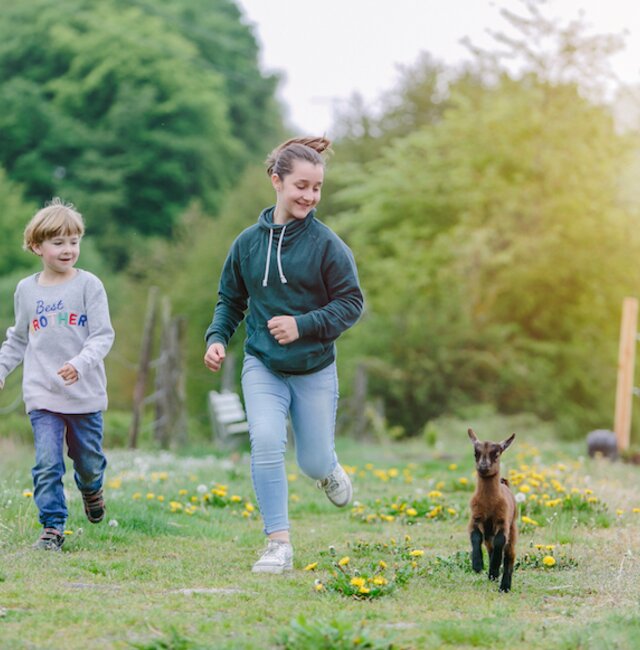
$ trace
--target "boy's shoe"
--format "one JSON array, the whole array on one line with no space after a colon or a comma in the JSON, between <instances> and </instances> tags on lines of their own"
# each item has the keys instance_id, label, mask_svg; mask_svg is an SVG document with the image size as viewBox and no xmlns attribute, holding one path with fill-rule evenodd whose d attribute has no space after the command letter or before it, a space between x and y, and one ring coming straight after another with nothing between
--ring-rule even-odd
<instances>
[{"instance_id":1,"label":"boy's shoe","mask_svg":"<svg viewBox=\"0 0 640 650\"><path fill-rule=\"evenodd\" d=\"M40 550L60 551L64 542L64 535L55 528L45 527L38 540L33 544L33 548Z\"/></svg>"},{"instance_id":2,"label":"boy's shoe","mask_svg":"<svg viewBox=\"0 0 640 650\"><path fill-rule=\"evenodd\" d=\"M257 573L266 573L279 574L293 569L293 551L290 543L273 540L268 540L267 547L259 560L252 566L252 572Z\"/></svg>"},{"instance_id":3,"label":"boy's shoe","mask_svg":"<svg viewBox=\"0 0 640 650\"><path fill-rule=\"evenodd\" d=\"M337 464L335 468L330 475L323 480L317 482L317 487L324 490L329 500L338 507L344 507L351 501L353 492L350 478L340 464Z\"/></svg>"},{"instance_id":4,"label":"boy's shoe","mask_svg":"<svg viewBox=\"0 0 640 650\"><path fill-rule=\"evenodd\" d=\"M98 523L104 519L106 508L102 489L97 490L89 493L82 492L82 496L84 505L84 510L88 520L92 523Z\"/></svg>"}]
</instances>

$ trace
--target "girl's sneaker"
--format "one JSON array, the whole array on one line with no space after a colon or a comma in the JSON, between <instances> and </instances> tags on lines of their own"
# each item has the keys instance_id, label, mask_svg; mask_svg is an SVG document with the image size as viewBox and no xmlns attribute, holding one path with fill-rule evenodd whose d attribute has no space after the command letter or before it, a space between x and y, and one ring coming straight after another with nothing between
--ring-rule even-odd
<instances>
[{"instance_id":1,"label":"girl's sneaker","mask_svg":"<svg viewBox=\"0 0 640 650\"><path fill-rule=\"evenodd\" d=\"M64 536L61 532L54 528L45 527L38 540L33 544L33 548L40 550L60 551L64 542Z\"/></svg>"},{"instance_id":2,"label":"girl's sneaker","mask_svg":"<svg viewBox=\"0 0 640 650\"><path fill-rule=\"evenodd\" d=\"M352 485L349 477L340 464L338 463L330 475L323 480L317 482L317 487L324 490L329 500L338 507L344 507L352 500Z\"/></svg>"},{"instance_id":3,"label":"girl's sneaker","mask_svg":"<svg viewBox=\"0 0 640 650\"><path fill-rule=\"evenodd\" d=\"M293 569L293 552L291 543L274 540L268 540L267 547L259 560L252 566L252 572L257 573L266 573L279 574Z\"/></svg>"},{"instance_id":4,"label":"girl's sneaker","mask_svg":"<svg viewBox=\"0 0 640 650\"><path fill-rule=\"evenodd\" d=\"M92 523L99 523L104 518L106 509L102 488L95 491L88 493L83 492L82 495L84 506L84 510L88 520Z\"/></svg>"}]
</instances>

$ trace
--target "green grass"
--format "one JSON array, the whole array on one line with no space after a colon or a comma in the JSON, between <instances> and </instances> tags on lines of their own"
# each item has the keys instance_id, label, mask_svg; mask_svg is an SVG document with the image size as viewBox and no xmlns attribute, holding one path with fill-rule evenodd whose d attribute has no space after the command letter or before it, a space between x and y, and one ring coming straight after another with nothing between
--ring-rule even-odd
<instances>
[{"instance_id":1,"label":"green grass","mask_svg":"<svg viewBox=\"0 0 640 650\"><path fill-rule=\"evenodd\" d=\"M500 595L496 584L470 571L467 532L468 501L473 487L472 453L464 422L440 421L427 440L393 443L339 441L340 461L353 467L356 505L353 509L336 510L290 460L290 511L295 552L295 572L284 576L253 575L249 570L264 542L258 513L245 505L254 502L247 457L110 451L107 479L108 519L96 526L87 523L70 473L66 474L70 515L63 553L38 553L29 548L39 533L36 509L29 495L32 449L0 439L0 648L13 650L43 648L183 649L254 648L410 648L633 649L640 633L640 512L640 481L637 467L581 458L585 444L554 441L550 430L527 418L485 417L472 422L480 438L499 439L516 430L516 441L503 458L503 470L515 478L514 492L543 474L551 502L557 495L550 483L554 480L571 496L556 507L540 506L545 487L530 485L527 497L539 490L540 497L519 506L539 525L522 524L512 593ZM375 576L385 576L389 583L374 587ZM550 556L556 564L547 568L543 560ZM369 593L359 593L362 578Z\"/></svg>"}]
</instances>

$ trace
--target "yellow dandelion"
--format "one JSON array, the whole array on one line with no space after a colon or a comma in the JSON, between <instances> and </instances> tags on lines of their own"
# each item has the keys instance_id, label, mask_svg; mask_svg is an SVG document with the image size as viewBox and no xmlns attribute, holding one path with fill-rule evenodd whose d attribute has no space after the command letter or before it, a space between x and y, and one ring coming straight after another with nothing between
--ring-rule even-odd
<instances>
[{"instance_id":1,"label":"yellow dandelion","mask_svg":"<svg viewBox=\"0 0 640 650\"><path fill-rule=\"evenodd\" d=\"M351 578L350 583L353 586L358 587L362 587L364 586L366 582L364 578L360 577L355 577Z\"/></svg>"},{"instance_id":2,"label":"yellow dandelion","mask_svg":"<svg viewBox=\"0 0 640 650\"><path fill-rule=\"evenodd\" d=\"M291 473L287 475L287 476L288 481L291 482L296 481L298 477L297 474L293 473Z\"/></svg>"},{"instance_id":3,"label":"yellow dandelion","mask_svg":"<svg viewBox=\"0 0 640 650\"><path fill-rule=\"evenodd\" d=\"M435 486L436 490L440 490L444 489L445 485L445 482L443 481L438 481Z\"/></svg>"},{"instance_id":4,"label":"yellow dandelion","mask_svg":"<svg viewBox=\"0 0 640 650\"><path fill-rule=\"evenodd\" d=\"M382 576L375 576L372 580L373 584L380 586L382 586L388 584L388 580Z\"/></svg>"},{"instance_id":5,"label":"yellow dandelion","mask_svg":"<svg viewBox=\"0 0 640 650\"><path fill-rule=\"evenodd\" d=\"M556 562L555 558L549 555L548 555L544 557L542 561L545 566L550 567L555 566Z\"/></svg>"},{"instance_id":6,"label":"yellow dandelion","mask_svg":"<svg viewBox=\"0 0 640 650\"><path fill-rule=\"evenodd\" d=\"M424 555L424 550L420 549L414 549L416 550L412 550L409 555L413 557L420 557Z\"/></svg>"},{"instance_id":7,"label":"yellow dandelion","mask_svg":"<svg viewBox=\"0 0 640 650\"><path fill-rule=\"evenodd\" d=\"M380 560L379 563L379 567L384 570L385 569L386 569L388 565L387 564L384 560Z\"/></svg>"},{"instance_id":8,"label":"yellow dandelion","mask_svg":"<svg viewBox=\"0 0 640 650\"><path fill-rule=\"evenodd\" d=\"M245 505L245 509L250 513L254 511L255 509L254 505L250 502L246 502Z\"/></svg>"},{"instance_id":9,"label":"yellow dandelion","mask_svg":"<svg viewBox=\"0 0 640 650\"><path fill-rule=\"evenodd\" d=\"M418 513L416 509L411 507L406 510L406 515L412 517L418 516L417 515Z\"/></svg>"},{"instance_id":10,"label":"yellow dandelion","mask_svg":"<svg viewBox=\"0 0 640 650\"><path fill-rule=\"evenodd\" d=\"M33 492L29 490L24 490L22 494L23 496L28 498L33 497Z\"/></svg>"},{"instance_id":11,"label":"yellow dandelion","mask_svg":"<svg viewBox=\"0 0 640 650\"><path fill-rule=\"evenodd\" d=\"M350 561L350 557L348 556L344 556L338 561L338 565L340 566L344 566L348 565Z\"/></svg>"},{"instance_id":12,"label":"yellow dandelion","mask_svg":"<svg viewBox=\"0 0 640 650\"><path fill-rule=\"evenodd\" d=\"M450 515L454 516L458 513L457 512L455 509L451 508L447 508L447 511Z\"/></svg>"},{"instance_id":13,"label":"yellow dandelion","mask_svg":"<svg viewBox=\"0 0 640 650\"><path fill-rule=\"evenodd\" d=\"M317 561L309 564L304 567L304 571L311 571L316 569L318 565L318 563Z\"/></svg>"},{"instance_id":14,"label":"yellow dandelion","mask_svg":"<svg viewBox=\"0 0 640 650\"><path fill-rule=\"evenodd\" d=\"M462 485L468 485L469 481L466 477L460 477L458 480L458 482Z\"/></svg>"},{"instance_id":15,"label":"yellow dandelion","mask_svg":"<svg viewBox=\"0 0 640 650\"><path fill-rule=\"evenodd\" d=\"M539 523L533 519L527 516L522 516L521 521L525 524L529 524L535 526L539 526Z\"/></svg>"},{"instance_id":16,"label":"yellow dandelion","mask_svg":"<svg viewBox=\"0 0 640 650\"><path fill-rule=\"evenodd\" d=\"M404 539L405 542L407 543L411 542L411 536L407 534L405 534Z\"/></svg>"},{"instance_id":17,"label":"yellow dandelion","mask_svg":"<svg viewBox=\"0 0 640 650\"><path fill-rule=\"evenodd\" d=\"M132 495L132 499L137 500L141 498L142 496L143 495L139 492L137 492Z\"/></svg>"},{"instance_id":18,"label":"yellow dandelion","mask_svg":"<svg viewBox=\"0 0 640 650\"><path fill-rule=\"evenodd\" d=\"M64 534L65 536L69 536L74 534L74 531L72 530L66 529L68 530L64 530Z\"/></svg>"},{"instance_id":19,"label":"yellow dandelion","mask_svg":"<svg viewBox=\"0 0 640 650\"><path fill-rule=\"evenodd\" d=\"M640 513L640 508L636 507L635 506L632 510L632 512L638 514L636 513Z\"/></svg>"},{"instance_id":20,"label":"yellow dandelion","mask_svg":"<svg viewBox=\"0 0 640 650\"><path fill-rule=\"evenodd\" d=\"M157 499L159 502L164 502L165 498L163 495L159 495L158 494Z\"/></svg>"},{"instance_id":21,"label":"yellow dandelion","mask_svg":"<svg viewBox=\"0 0 640 650\"><path fill-rule=\"evenodd\" d=\"M616 515L621 516L624 514L624 510L622 509L616 509Z\"/></svg>"},{"instance_id":22,"label":"yellow dandelion","mask_svg":"<svg viewBox=\"0 0 640 650\"><path fill-rule=\"evenodd\" d=\"M149 492L146 494L146 498L149 500L151 500L155 498L155 494L151 492Z\"/></svg>"},{"instance_id":23,"label":"yellow dandelion","mask_svg":"<svg viewBox=\"0 0 640 650\"><path fill-rule=\"evenodd\" d=\"M242 497L238 495L232 495L230 498L231 502L236 503L240 502L242 501Z\"/></svg>"},{"instance_id":24,"label":"yellow dandelion","mask_svg":"<svg viewBox=\"0 0 640 650\"><path fill-rule=\"evenodd\" d=\"M289 497L292 502L296 502L296 503L300 501L300 498L298 494L292 493Z\"/></svg>"},{"instance_id":25,"label":"yellow dandelion","mask_svg":"<svg viewBox=\"0 0 640 650\"><path fill-rule=\"evenodd\" d=\"M442 497L442 492L441 492L438 490L433 490L428 493L428 497L431 498L438 498Z\"/></svg>"},{"instance_id":26,"label":"yellow dandelion","mask_svg":"<svg viewBox=\"0 0 640 650\"><path fill-rule=\"evenodd\" d=\"M458 465L454 463L451 463L448 467L448 468L450 471L454 471L458 469Z\"/></svg>"},{"instance_id":27,"label":"yellow dandelion","mask_svg":"<svg viewBox=\"0 0 640 650\"><path fill-rule=\"evenodd\" d=\"M368 594L370 593L370 589L364 586L361 586L358 592L358 593L363 594Z\"/></svg>"},{"instance_id":28,"label":"yellow dandelion","mask_svg":"<svg viewBox=\"0 0 640 650\"><path fill-rule=\"evenodd\" d=\"M120 477L109 480L107 484L109 488L113 489L117 489L121 488L122 484L122 480Z\"/></svg>"},{"instance_id":29,"label":"yellow dandelion","mask_svg":"<svg viewBox=\"0 0 640 650\"><path fill-rule=\"evenodd\" d=\"M188 494L188 490L183 488L178 491L179 496L184 496Z\"/></svg>"},{"instance_id":30,"label":"yellow dandelion","mask_svg":"<svg viewBox=\"0 0 640 650\"><path fill-rule=\"evenodd\" d=\"M388 475L392 478L398 477L399 473L398 469L394 468L390 468L388 471Z\"/></svg>"},{"instance_id":31,"label":"yellow dandelion","mask_svg":"<svg viewBox=\"0 0 640 650\"><path fill-rule=\"evenodd\" d=\"M320 592L324 590L325 589L323 583L318 581L314 585L314 590L318 592Z\"/></svg>"},{"instance_id":32,"label":"yellow dandelion","mask_svg":"<svg viewBox=\"0 0 640 650\"><path fill-rule=\"evenodd\" d=\"M190 497L190 501L193 503L197 503L199 502L199 498L196 496L194 495Z\"/></svg>"},{"instance_id":33,"label":"yellow dandelion","mask_svg":"<svg viewBox=\"0 0 640 650\"><path fill-rule=\"evenodd\" d=\"M246 518L251 517L251 513L249 511L245 510L243 510L241 514L242 514L242 516Z\"/></svg>"},{"instance_id":34,"label":"yellow dandelion","mask_svg":"<svg viewBox=\"0 0 640 650\"><path fill-rule=\"evenodd\" d=\"M519 490L525 494L530 492L531 490L531 486L527 484L523 484L519 486Z\"/></svg>"},{"instance_id":35,"label":"yellow dandelion","mask_svg":"<svg viewBox=\"0 0 640 650\"><path fill-rule=\"evenodd\" d=\"M546 545L545 548L548 551L553 551L555 549L555 545L551 544L550 545Z\"/></svg>"}]
</instances>

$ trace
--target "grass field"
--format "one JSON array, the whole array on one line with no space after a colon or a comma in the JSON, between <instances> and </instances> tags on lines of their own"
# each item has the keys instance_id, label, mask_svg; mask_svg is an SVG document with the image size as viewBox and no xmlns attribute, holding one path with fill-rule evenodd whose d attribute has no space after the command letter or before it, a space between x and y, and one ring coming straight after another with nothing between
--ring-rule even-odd
<instances>
[{"instance_id":1,"label":"grass field","mask_svg":"<svg viewBox=\"0 0 640 650\"><path fill-rule=\"evenodd\" d=\"M640 649L640 480L637 466L584 458L584 443L555 442L551 431L528 418L486 417L472 422L440 421L430 442L386 443L342 441L337 450L354 478L354 507L336 510L289 459L289 485L295 571L285 576L254 575L249 571L263 545L260 519L253 500L247 455L179 454L110 450L106 489L109 513L101 525L88 524L69 472L66 478L70 509L66 542L62 553L32 551L30 547L40 532L30 482L31 448L0 441L0 647L13 650L42 648L191 649L226 648L383 648ZM503 468L520 500L520 537L512 593L500 594L497 584L470 570L467 527L468 503L474 484L472 448L465 431L470 423L482 439L501 439L516 430L516 441L503 457Z\"/></svg>"}]
</instances>

